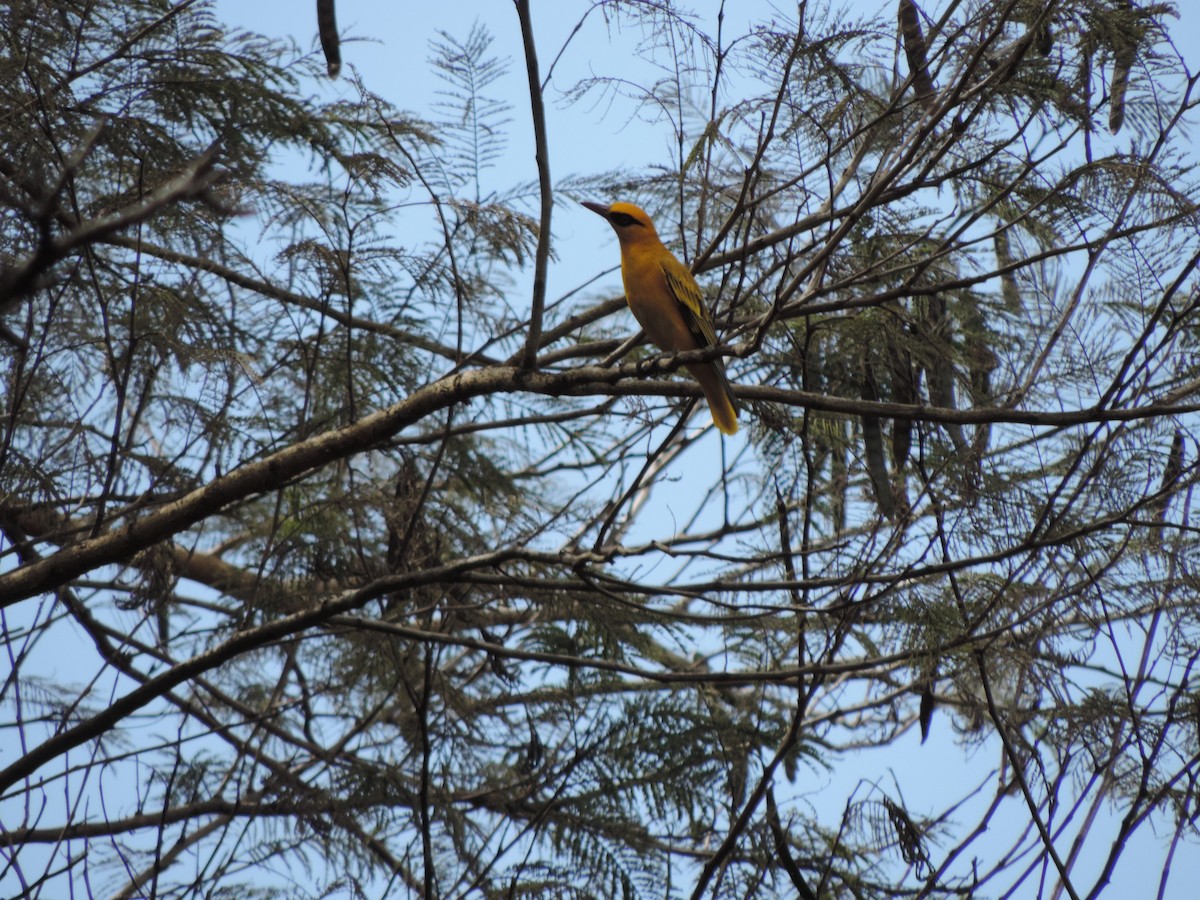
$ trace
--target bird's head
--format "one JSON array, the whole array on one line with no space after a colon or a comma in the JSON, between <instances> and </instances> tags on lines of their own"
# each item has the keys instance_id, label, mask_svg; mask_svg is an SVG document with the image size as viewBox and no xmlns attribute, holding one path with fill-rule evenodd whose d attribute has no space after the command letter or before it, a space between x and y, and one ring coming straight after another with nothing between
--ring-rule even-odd
<instances>
[{"instance_id":1,"label":"bird's head","mask_svg":"<svg viewBox=\"0 0 1200 900\"><path fill-rule=\"evenodd\" d=\"M613 228L622 244L635 244L644 241L659 241L655 228L649 216L640 208L630 203L618 202L608 206L584 201L582 205L606 219Z\"/></svg>"}]
</instances>

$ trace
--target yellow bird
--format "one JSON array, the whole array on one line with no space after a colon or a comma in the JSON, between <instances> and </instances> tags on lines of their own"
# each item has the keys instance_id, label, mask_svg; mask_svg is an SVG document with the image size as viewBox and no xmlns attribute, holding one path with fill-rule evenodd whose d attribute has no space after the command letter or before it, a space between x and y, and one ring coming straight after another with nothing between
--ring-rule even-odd
<instances>
[{"instance_id":1,"label":"yellow bird","mask_svg":"<svg viewBox=\"0 0 1200 900\"><path fill-rule=\"evenodd\" d=\"M647 335L665 352L680 352L716 345L716 335L711 315L704 303L701 291L690 271L662 243L649 216L637 206L620 202L608 206L584 201L582 205L606 219L616 232L620 243L622 276L628 305ZM721 432L733 435L738 429L735 399L726 376L722 358L685 365L701 387L707 400L714 423Z\"/></svg>"}]
</instances>

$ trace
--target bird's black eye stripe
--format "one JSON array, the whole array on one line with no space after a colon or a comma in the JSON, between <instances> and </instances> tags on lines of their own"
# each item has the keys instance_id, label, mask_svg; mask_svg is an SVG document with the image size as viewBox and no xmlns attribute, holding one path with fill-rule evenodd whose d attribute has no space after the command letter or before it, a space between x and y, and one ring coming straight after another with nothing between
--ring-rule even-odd
<instances>
[{"instance_id":1,"label":"bird's black eye stripe","mask_svg":"<svg viewBox=\"0 0 1200 900\"><path fill-rule=\"evenodd\" d=\"M611 214L610 221L619 227L626 227L632 225L642 225L642 223L632 216L626 213L618 213Z\"/></svg>"}]
</instances>

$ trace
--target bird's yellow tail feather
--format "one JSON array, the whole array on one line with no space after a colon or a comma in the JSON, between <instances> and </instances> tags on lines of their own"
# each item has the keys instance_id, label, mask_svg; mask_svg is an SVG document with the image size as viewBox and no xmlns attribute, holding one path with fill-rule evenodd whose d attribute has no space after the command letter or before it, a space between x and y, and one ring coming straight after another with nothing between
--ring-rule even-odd
<instances>
[{"instance_id":1,"label":"bird's yellow tail feather","mask_svg":"<svg viewBox=\"0 0 1200 900\"><path fill-rule=\"evenodd\" d=\"M723 371L715 363L705 363L687 367L701 386L708 403L714 424L723 434L732 435L738 431L737 412L735 401Z\"/></svg>"}]
</instances>

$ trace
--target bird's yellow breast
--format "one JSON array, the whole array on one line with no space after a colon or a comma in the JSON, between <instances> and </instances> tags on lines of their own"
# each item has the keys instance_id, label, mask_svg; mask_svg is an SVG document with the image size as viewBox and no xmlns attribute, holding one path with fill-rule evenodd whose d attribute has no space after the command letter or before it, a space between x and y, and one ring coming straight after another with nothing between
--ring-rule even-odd
<instances>
[{"instance_id":1,"label":"bird's yellow breast","mask_svg":"<svg viewBox=\"0 0 1200 900\"><path fill-rule=\"evenodd\" d=\"M627 247L622 254L622 276L628 305L649 338L660 347L669 351L698 349L699 345L680 314L677 301L671 292L662 268L662 254L669 252L659 244L658 253L653 248Z\"/></svg>"}]
</instances>

